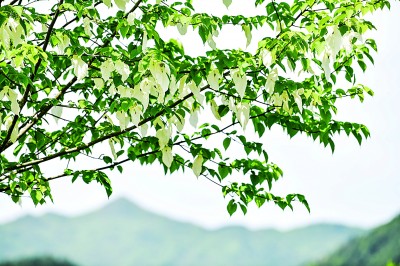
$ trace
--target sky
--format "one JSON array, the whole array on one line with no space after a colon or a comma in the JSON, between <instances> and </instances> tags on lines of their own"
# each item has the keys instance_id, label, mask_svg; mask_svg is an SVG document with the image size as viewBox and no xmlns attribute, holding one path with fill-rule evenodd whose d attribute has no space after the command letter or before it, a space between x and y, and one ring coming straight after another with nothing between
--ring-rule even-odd
<instances>
[{"instance_id":1,"label":"sky","mask_svg":"<svg viewBox=\"0 0 400 266\"><path fill-rule=\"evenodd\" d=\"M383 11L376 13L372 19L378 30L370 35L377 40L379 52L375 56L375 65L369 67L366 73L358 72L358 81L367 85L375 91L375 97L366 97L365 102L361 104L357 101L340 101L338 119L366 124L371 132L371 137L360 146L354 138L339 136L335 139L336 149L334 154L320 144L300 135L290 139L280 128L273 128L262 137L270 159L284 170L284 178L275 184L273 190L276 194L299 193L306 195L311 208L311 214L301 205L295 205L294 211L288 209L284 211L273 205L265 205L259 209L252 204L246 216L238 212L231 218L226 210L227 199L223 198L219 187L204 178L196 179L192 173L179 173L165 176L161 167L157 165L143 167L135 163L125 166L123 174L115 173L110 174L114 191L109 200L103 188L95 183L87 185L80 181L71 184L71 178L56 180L52 183L54 203L34 207L29 198L24 198L21 205L15 204L6 195L0 194L0 223L5 223L27 214L36 215L52 212L70 216L75 216L100 208L111 201L123 197L148 210L177 220L193 223L210 229L233 225L242 225L252 229L272 227L283 230L321 222L338 223L366 228L370 228L388 221L400 212L400 177L398 173L400 160L400 111L399 107L400 91L400 51L398 47L400 40L400 31L396 28L400 23L400 7L398 3L393 3L391 12ZM221 33L216 46L223 48L233 45L245 46L245 38L240 28ZM188 47L189 54L204 51L202 43L195 43L189 32L188 38L180 40ZM204 1L202 8L213 11L216 16L227 12L223 4L211 6L211 1ZM239 1L234 1L228 12L243 12L247 15L259 11L250 9L244 11ZM53 163L47 165L49 173L58 170L59 166ZM255 49L257 34L255 34L253 43L249 49Z\"/></svg>"}]
</instances>

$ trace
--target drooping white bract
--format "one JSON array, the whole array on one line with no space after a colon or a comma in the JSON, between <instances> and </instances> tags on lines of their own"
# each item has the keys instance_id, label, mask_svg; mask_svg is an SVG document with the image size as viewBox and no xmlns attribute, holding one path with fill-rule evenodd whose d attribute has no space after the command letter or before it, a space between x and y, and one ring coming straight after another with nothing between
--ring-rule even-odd
<instances>
[{"instance_id":1,"label":"drooping white bract","mask_svg":"<svg viewBox=\"0 0 400 266\"><path fill-rule=\"evenodd\" d=\"M187 32L188 26L190 22L191 18L192 17L186 16L181 16L179 17L179 21L176 25L177 28L179 33L182 35L185 35Z\"/></svg>"},{"instance_id":2,"label":"drooping white bract","mask_svg":"<svg viewBox=\"0 0 400 266\"><path fill-rule=\"evenodd\" d=\"M139 101L142 104L144 112L147 108L149 103L149 94L150 88L145 87L149 85L148 83L147 83L143 85L144 88L142 88L142 87L143 79L142 82L137 86L135 86L132 92L132 97L133 97Z\"/></svg>"},{"instance_id":3,"label":"drooping white bract","mask_svg":"<svg viewBox=\"0 0 400 266\"><path fill-rule=\"evenodd\" d=\"M344 36L343 34L342 45L342 46L346 51L348 54L352 51L353 45L353 39L356 38L357 40L362 42L363 40L363 39L362 35L356 32L352 31L349 31L351 32L347 32Z\"/></svg>"},{"instance_id":4,"label":"drooping white bract","mask_svg":"<svg viewBox=\"0 0 400 266\"><path fill-rule=\"evenodd\" d=\"M121 97L125 97L128 98L132 97L132 93L133 93L131 88L126 87L122 85L119 85L117 88L117 92L119 93Z\"/></svg>"},{"instance_id":5,"label":"drooping white bract","mask_svg":"<svg viewBox=\"0 0 400 266\"><path fill-rule=\"evenodd\" d=\"M18 21L15 20L11 17L9 17L5 26L6 32L7 30L8 35L14 46L16 46L21 43L22 43L25 37L24 36L24 30L23 28Z\"/></svg>"},{"instance_id":6,"label":"drooping white bract","mask_svg":"<svg viewBox=\"0 0 400 266\"><path fill-rule=\"evenodd\" d=\"M199 177L202 171L203 161L204 160L202 156L200 155L198 155L194 160L192 165L192 169L196 177Z\"/></svg>"},{"instance_id":7,"label":"drooping white bract","mask_svg":"<svg viewBox=\"0 0 400 266\"><path fill-rule=\"evenodd\" d=\"M19 115L20 111L20 107L17 100L18 96L18 93L13 90L8 86L4 86L0 92L0 99L1 101L4 97L5 96L8 98L11 103L11 110L15 115Z\"/></svg>"},{"instance_id":8,"label":"drooping white bract","mask_svg":"<svg viewBox=\"0 0 400 266\"><path fill-rule=\"evenodd\" d=\"M216 49L216 43L213 38L213 34L209 34L207 38L207 43L210 47L211 48L214 50Z\"/></svg>"},{"instance_id":9,"label":"drooping white bract","mask_svg":"<svg viewBox=\"0 0 400 266\"><path fill-rule=\"evenodd\" d=\"M304 94L304 89L302 88L300 89L299 89L293 92L292 94L297 105L300 111L301 114L302 112L302 100L301 95Z\"/></svg>"},{"instance_id":10,"label":"drooping white bract","mask_svg":"<svg viewBox=\"0 0 400 266\"><path fill-rule=\"evenodd\" d=\"M110 59L105 60L107 61L102 62L101 66L100 64L100 69L102 77L104 81L108 81L110 79L111 75L111 74L115 69L114 62Z\"/></svg>"},{"instance_id":11,"label":"drooping white bract","mask_svg":"<svg viewBox=\"0 0 400 266\"><path fill-rule=\"evenodd\" d=\"M221 120L221 118L218 112L218 106L214 100L215 99L213 99L209 101L211 109L212 112L214 116L217 120Z\"/></svg>"},{"instance_id":12,"label":"drooping white bract","mask_svg":"<svg viewBox=\"0 0 400 266\"><path fill-rule=\"evenodd\" d=\"M0 45L2 45L5 49L6 51L9 50L10 46L10 37L6 29L4 28L6 27L0 27Z\"/></svg>"},{"instance_id":13,"label":"drooping white bract","mask_svg":"<svg viewBox=\"0 0 400 266\"><path fill-rule=\"evenodd\" d=\"M143 110L141 105L136 104L135 106L131 106L129 109L129 111L131 119L130 119L132 123L136 126L138 126L139 123L143 113Z\"/></svg>"},{"instance_id":14,"label":"drooping white bract","mask_svg":"<svg viewBox=\"0 0 400 266\"><path fill-rule=\"evenodd\" d=\"M281 94L275 93L269 98L269 104L274 106L277 107L281 107L283 103L283 101L280 95Z\"/></svg>"},{"instance_id":15,"label":"drooping white bract","mask_svg":"<svg viewBox=\"0 0 400 266\"><path fill-rule=\"evenodd\" d=\"M169 93L169 98L168 100L172 99L176 92L178 88L178 84L176 80L176 77L173 75L170 76Z\"/></svg>"},{"instance_id":16,"label":"drooping white bract","mask_svg":"<svg viewBox=\"0 0 400 266\"><path fill-rule=\"evenodd\" d=\"M180 133L183 129L185 124L185 120L180 114L176 113L168 119L168 121L170 125L174 125Z\"/></svg>"},{"instance_id":17,"label":"drooping white bract","mask_svg":"<svg viewBox=\"0 0 400 266\"><path fill-rule=\"evenodd\" d=\"M244 96L247 85L247 78L245 74L241 74L239 69L234 69L230 71L230 72L232 79L235 85L236 90L241 98Z\"/></svg>"},{"instance_id":18,"label":"drooping white bract","mask_svg":"<svg viewBox=\"0 0 400 266\"><path fill-rule=\"evenodd\" d=\"M91 19L87 17L86 16L83 20L84 31L86 35L88 35L90 37L93 35L91 31Z\"/></svg>"},{"instance_id":19,"label":"drooping white bract","mask_svg":"<svg viewBox=\"0 0 400 266\"><path fill-rule=\"evenodd\" d=\"M245 130L249 120L250 111L250 107L249 103L245 102L239 102L236 106L237 112L236 110L236 115L239 122L244 130Z\"/></svg>"},{"instance_id":20,"label":"drooping white bract","mask_svg":"<svg viewBox=\"0 0 400 266\"><path fill-rule=\"evenodd\" d=\"M115 161L117 159L117 155L116 153L114 144L112 139L111 137L108 141L110 148L112 154Z\"/></svg>"},{"instance_id":21,"label":"drooping white bract","mask_svg":"<svg viewBox=\"0 0 400 266\"><path fill-rule=\"evenodd\" d=\"M179 80L178 85L178 89L179 99L181 99L190 93L190 89L188 87L186 83L186 81L188 77L188 75L185 75ZM185 102L184 103L185 105Z\"/></svg>"},{"instance_id":22,"label":"drooping white bract","mask_svg":"<svg viewBox=\"0 0 400 266\"><path fill-rule=\"evenodd\" d=\"M273 68L268 75L266 83L266 89L269 94L272 95L274 91L276 81L278 78L278 70L277 68Z\"/></svg>"},{"instance_id":23,"label":"drooping white bract","mask_svg":"<svg viewBox=\"0 0 400 266\"><path fill-rule=\"evenodd\" d=\"M164 92L166 92L169 86L169 80L170 70L168 65L163 62L162 62L155 60L151 60L149 65L149 69L152 75L156 81L161 87Z\"/></svg>"},{"instance_id":24,"label":"drooping white bract","mask_svg":"<svg viewBox=\"0 0 400 266\"><path fill-rule=\"evenodd\" d=\"M330 50L330 54L333 60L337 59L336 58L337 53L339 52L342 46L342 36L337 26L331 26L333 27L328 27L328 32L331 32L326 41L328 51L329 50Z\"/></svg>"},{"instance_id":25,"label":"drooping white bract","mask_svg":"<svg viewBox=\"0 0 400 266\"><path fill-rule=\"evenodd\" d=\"M191 125L195 128L197 127L198 121L198 115L199 111L200 110L196 109L192 111L190 115L189 121Z\"/></svg>"},{"instance_id":26,"label":"drooping white bract","mask_svg":"<svg viewBox=\"0 0 400 266\"><path fill-rule=\"evenodd\" d=\"M187 33L188 25L186 24L184 24L180 22L176 24L176 26L178 30L178 31L181 35L185 35Z\"/></svg>"},{"instance_id":27,"label":"drooping white bract","mask_svg":"<svg viewBox=\"0 0 400 266\"><path fill-rule=\"evenodd\" d=\"M111 6L111 0L103 0L103 2L109 9Z\"/></svg>"},{"instance_id":28,"label":"drooping white bract","mask_svg":"<svg viewBox=\"0 0 400 266\"><path fill-rule=\"evenodd\" d=\"M128 25L132 26L132 24L133 26L135 21L136 15L135 13L129 13L129 15L127 17L127 21Z\"/></svg>"},{"instance_id":29,"label":"drooping white bract","mask_svg":"<svg viewBox=\"0 0 400 266\"><path fill-rule=\"evenodd\" d=\"M96 88L101 89L104 87L104 83L103 79L99 78L94 78L93 80Z\"/></svg>"},{"instance_id":30,"label":"drooping white bract","mask_svg":"<svg viewBox=\"0 0 400 266\"><path fill-rule=\"evenodd\" d=\"M260 54L262 61L263 65L267 68L269 68L274 62L275 61L274 56L270 51L266 49L262 49L260 53Z\"/></svg>"},{"instance_id":31,"label":"drooping white bract","mask_svg":"<svg viewBox=\"0 0 400 266\"><path fill-rule=\"evenodd\" d=\"M189 88L193 94L196 100L201 104L203 103L205 96L200 93L200 89L193 80L189 82L188 85Z\"/></svg>"},{"instance_id":32,"label":"drooping white bract","mask_svg":"<svg viewBox=\"0 0 400 266\"><path fill-rule=\"evenodd\" d=\"M156 136L158 139L159 145L161 149L165 147L168 143L170 139L172 132L172 128L170 127L162 127L162 128L156 131Z\"/></svg>"},{"instance_id":33,"label":"drooping white bract","mask_svg":"<svg viewBox=\"0 0 400 266\"><path fill-rule=\"evenodd\" d=\"M142 42L142 51L145 52L146 52L147 48L147 43L148 39L147 32L144 30Z\"/></svg>"},{"instance_id":34,"label":"drooping white bract","mask_svg":"<svg viewBox=\"0 0 400 266\"><path fill-rule=\"evenodd\" d=\"M144 124L140 126L140 130L142 137L148 136L147 135L148 129L148 125L146 124Z\"/></svg>"},{"instance_id":35,"label":"drooping white bract","mask_svg":"<svg viewBox=\"0 0 400 266\"><path fill-rule=\"evenodd\" d=\"M68 36L60 32L56 32L56 36L59 42L58 43L56 46L56 49L59 54L63 54L65 50L70 44L70 40Z\"/></svg>"},{"instance_id":36,"label":"drooping white bract","mask_svg":"<svg viewBox=\"0 0 400 266\"><path fill-rule=\"evenodd\" d=\"M244 24L243 23L242 28L245 33L246 41L246 46L247 48L250 44L252 39L252 35L251 30L249 25Z\"/></svg>"},{"instance_id":37,"label":"drooping white bract","mask_svg":"<svg viewBox=\"0 0 400 266\"><path fill-rule=\"evenodd\" d=\"M231 6L232 0L223 0L223 4L227 7L225 8L229 8L230 4Z\"/></svg>"},{"instance_id":38,"label":"drooping white bract","mask_svg":"<svg viewBox=\"0 0 400 266\"><path fill-rule=\"evenodd\" d=\"M81 58L76 55L74 55L72 59L72 63L74 75L76 76L78 80L81 80L87 76L88 72L88 66Z\"/></svg>"},{"instance_id":39,"label":"drooping white bract","mask_svg":"<svg viewBox=\"0 0 400 266\"><path fill-rule=\"evenodd\" d=\"M115 3L119 9L124 10L126 9L126 4L127 4L129 0L115 0Z\"/></svg>"},{"instance_id":40,"label":"drooping white bract","mask_svg":"<svg viewBox=\"0 0 400 266\"><path fill-rule=\"evenodd\" d=\"M130 72L129 66L120 60L117 60L115 63L115 69L122 77L122 81L125 82L129 76Z\"/></svg>"},{"instance_id":41,"label":"drooping white bract","mask_svg":"<svg viewBox=\"0 0 400 266\"><path fill-rule=\"evenodd\" d=\"M129 118L126 114L126 113L121 111L117 111L116 114L116 118L118 119L121 130L125 130L127 127L129 122Z\"/></svg>"},{"instance_id":42,"label":"drooping white bract","mask_svg":"<svg viewBox=\"0 0 400 266\"><path fill-rule=\"evenodd\" d=\"M289 96L286 90L284 90L280 96L282 100L283 106L282 106L284 111L289 112L287 113L291 113L291 111L289 107Z\"/></svg>"},{"instance_id":43,"label":"drooping white bract","mask_svg":"<svg viewBox=\"0 0 400 266\"><path fill-rule=\"evenodd\" d=\"M171 147L167 146L161 150L162 152L162 160L165 165L169 168L171 165L173 161L173 156Z\"/></svg>"},{"instance_id":44,"label":"drooping white bract","mask_svg":"<svg viewBox=\"0 0 400 266\"><path fill-rule=\"evenodd\" d=\"M325 52L322 59L321 65L325 74L326 79L329 81L330 79L331 68L330 67L330 58L328 53L326 52Z\"/></svg>"},{"instance_id":45,"label":"drooping white bract","mask_svg":"<svg viewBox=\"0 0 400 266\"><path fill-rule=\"evenodd\" d=\"M219 88L219 81L222 77L222 76L216 68L212 68L208 74L207 79L208 84L209 84L212 89L217 91Z\"/></svg>"},{"instance_id":46,"label":"drooping white bract","mask_svg":"<svg viewBox=\"0 0 400 266\"><path fill-rule=\"evenodd\" d=\"M58 123L58 121L62 114L63 108L60 106L56 106L58 105L51 107L51 114L55 115L53 117L56 123Z\"/></svg>"}]
</instances>

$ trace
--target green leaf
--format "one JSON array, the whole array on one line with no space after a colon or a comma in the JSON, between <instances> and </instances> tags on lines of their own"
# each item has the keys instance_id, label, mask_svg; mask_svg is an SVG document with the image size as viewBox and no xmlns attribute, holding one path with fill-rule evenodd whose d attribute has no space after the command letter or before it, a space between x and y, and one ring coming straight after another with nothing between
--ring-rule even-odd
<instances>
[{"instance_id":1,"label":"green leaf","mask_svg":"<svg viewBox=\"0 0 400 266\"><path fill-rule=\"evenodd\" d=\"M234 199L231 199L228 204L227 206L227 210L230 216L231 216L236 212L237 208L237 204Z\"/></svg>"},{"instance_id":2,"label":"green leaf","mask_svg":"<svg viewBox=\"0 0 400 266\"><path fill-rule=\"evenodd\" d=\"M231 139L232 138L228 137L224 139L223 144L224 149L227 150L230 145L231 141Z\"/></svg>"}]
</instances>

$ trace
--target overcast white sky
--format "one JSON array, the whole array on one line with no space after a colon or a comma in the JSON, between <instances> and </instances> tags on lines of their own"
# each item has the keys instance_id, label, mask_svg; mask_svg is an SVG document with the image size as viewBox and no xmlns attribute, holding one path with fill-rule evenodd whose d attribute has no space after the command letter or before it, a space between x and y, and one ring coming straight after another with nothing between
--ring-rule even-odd
<instances>
[{"instance_id":1,"label":"overcast white sky","mask_svg":"<svg viewBox=\"0 0 400 266\"><path fill-rule=\"evenodd\" d=\"M306 195L311 207L311 215L300 204L292 213L289 209L283 212L273 205L257 209L254 205L245 217L240 213L231 218L226 211L226 202L223 198L219 188L210 182L201 178L197 180L192 173L163 176L163 169L158 166L142 167L136 164L126 165L124 174L111 173L114 191L111 200L121 197L126 197L145 209L179 220L191 222L209 228L213 228L235 224L241 224L250 228L274 227L286 229L318 222L332 222L364 227L371 227L387 221L400 212L400 177L398 170L400 159L400 112L399 108L400 90L400 52L398 48L400 41L400 31L396 28L400 25L399 4L394 2L391 12L386 11L377 13L373 20L378 29L373 35L378 44L379 54L375 56L375 66L368 69L365 75L361 74L358 79L375 91L375 97L367 97L363 105L354 101L341 104L339 116L349 121L364 123L369 127L372 135L360 148L355 139L344 136L338 137L336 143L336 152L332 155L329 149L302 136L297 136L291 139L277 128L267 133L264 137L270 160L278 164L284 171L284 178L275 185L273 191L279 193L302 193ZM48 212L55 212L67 215L77 215L99 208L108 202L104 189L95 183L88 185L78 181L71 185L70 178L53 182L53 193L55 202L34 208L28 199L23 200L22 207L13 203L7 196L0 194L0 223L4 223L26 214L38 215ZM222 34L217 43L221 46L238 43L244 47L245 39L239 28L236 32ZM237 12L243 9L239 1L233 1L231 12ZM214 14L226 12L222 4L213 7ZM49 165L49 172L60 167L53 163ZM194 51L199 51L199 47L193 44L190 48ZM204 1L205 5L211 6L211 1Z\"/></svg>"}]
</instances>

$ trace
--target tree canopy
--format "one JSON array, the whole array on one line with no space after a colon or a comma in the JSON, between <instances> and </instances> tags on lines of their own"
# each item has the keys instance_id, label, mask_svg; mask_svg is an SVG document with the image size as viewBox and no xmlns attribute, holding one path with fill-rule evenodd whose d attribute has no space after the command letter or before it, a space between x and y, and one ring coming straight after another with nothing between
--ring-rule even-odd
<instances>
[{"instance_id":1,"label":"tree canopy","mask_svg":"<svg viewBox=\"0 0 400 266\"><path fill-rule=\"evenodd\" d=\"M253 201L259 207L268 201L284 209L296 201L310 207L302 194L275 195L271 186L282 177L282 170L270 161L262 140L264 133L274 126L280 127L291 137L301 133L335 150L334 135L341 133L353 136L359 143L370 134L365 125L336 120L337 102L342 98L355 98L363 101L365 94L373 95L372 90L356 81L355 67L365 71L369 62L373 63L372 51L377 49L375 41L365 37L365 33L375 27L364 16L391 5L387 0L295 0L290 2L257 0L246 3L257 8L258 14L252 17L241 14L218 16L212 15L212 8L207 12L197 12L197 1L61 0L56 1L4 0L0 2L0 190L17 202L27 192L35 204L42 204L51 198L50 180L72 176L72 182L79 178L88 183L96 181L103 185L109 196L112 192L109 170L123 172L124 163L138 162L143 165L162 164L166 173L188 170L198 177L206 178L221 187L223 195L231 197L227 207L231 216L239 207L246 214L248 204ZM251 45L253 32L263 33L256 49L219 49L218 34L228 29L236 31L238 39ZM203 42L207 51L200 55L190 55L178 38L192 31L200 38L191 40ZM45 167L50 163L61 171L55 177L48 174ZM90 168L91 163L73 164L80 160L101 162L103 166ZM213 1L213 5L224 4L228 10L233 0ZM231 152L232 146L241 147L242 152ZM345 87L337 85L346 80Z\"/></svg>"}]
</instances>

